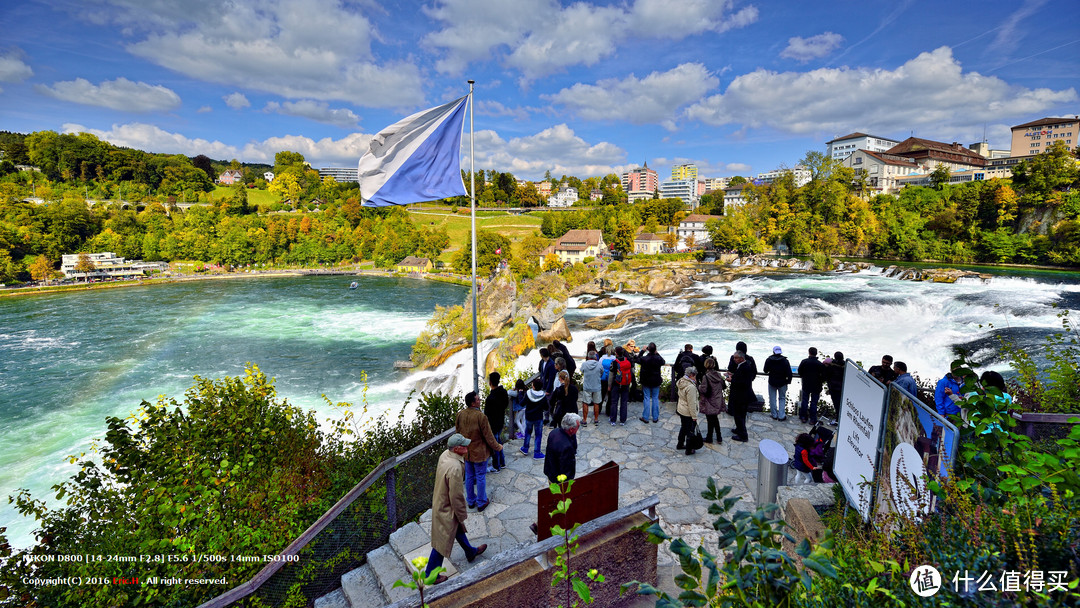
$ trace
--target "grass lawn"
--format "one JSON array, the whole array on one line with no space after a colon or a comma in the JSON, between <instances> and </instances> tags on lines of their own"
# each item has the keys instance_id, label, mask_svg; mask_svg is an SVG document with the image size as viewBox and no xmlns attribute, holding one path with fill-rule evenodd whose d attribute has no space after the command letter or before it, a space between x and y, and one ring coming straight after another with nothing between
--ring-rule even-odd
<instances>
[{"instance_id":1,"label":"grass lawn","mask_svg":"<svg viewBox=\"0 0 1080 608\"><path fill-rule=\"evenodd\" d=\"M249 205L255 206L275 203L280 201L279 195L272 193L267 190L253 189L248 189L248 201ZM233 187L229 186L216 185L214 190L209 195L215 200L231 195Z\"/></svg>"},{"instance_id":2,"label":"grass lawn","mask_svg":"<svg viewBox=\"0 0 1080 608\"><path fill-rule=\"evenodd\" d=\"M412 220L419 226L444 227L450 238L450 246L438 259L449 264L460 247L469 245L471 224L470 215L466 209L462 213L454 214L451 207L408 207ZM527 236L539 231L542 219L531 215L514 215L499 211L486 211L477 213L477 231L486 230L495 231L509 238L515 246Z\"/></svg>"}]
</instances>

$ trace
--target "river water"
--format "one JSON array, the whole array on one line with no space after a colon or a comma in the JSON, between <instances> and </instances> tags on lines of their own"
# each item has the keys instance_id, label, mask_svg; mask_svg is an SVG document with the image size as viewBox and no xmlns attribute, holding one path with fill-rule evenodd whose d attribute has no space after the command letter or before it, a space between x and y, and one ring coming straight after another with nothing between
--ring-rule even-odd
<instances>
[{"instance_id":1,"label":"river water","mask_svg":"<svg viewBox=\"0 0 1080 608\"><path fill-rule=\"evenodd\" d=\"M20 517L3 497L28 487L36 498L48 498L50 487L74 472L66 457L88 450L94 438L103 436L105 416L125 416L163 393L181 402L195 375L213 378L240 374L249 360L276 379L279 395L298 405L316 409L322 418L335 414L322 400L361 402L366 390L360 373L367 372L367 400L375 414L399 407L414 384L451 390L468 384L471 351L460 352L438 371L409 375L393 369L393 361L405 359L436 305L461 304L468 290L456 285L392 278L363 278L357 291L346 289L351 277L293 277L193 282L0 300L0 522L15 547L29 545L34 522ZM1061 326L1056 314L1062 308L1080 312L1080 278L1076 275L997 276L988 281L966 280L952 285L886 279L876 270L852 274L769 274L741 278L730 284L698 284L698 300L620 294L629 303L614 309L580 310L574 298L566 315L575 335L570 352L583 355L585 342L609 337L620 344L633 337L641 347L654 340L669 363L684 343L713 345L724 363L737 340L744 340L760 365L776 344L796 363L811 345L828 354L837 350L870 366L888 352L918 375L936 381L960 349L969 352L978 365L1007 370L998 353L998 337L1005 336L1035 350L1046 335ZM592 331L580 325L590 316L615 313L628 308L644 308L656 316L656 320L611 331ZM707 312L685 317L694 302L709 302ZM535 369L536 351L518 362L521 369Z\"/></svg>"}]
</instances>

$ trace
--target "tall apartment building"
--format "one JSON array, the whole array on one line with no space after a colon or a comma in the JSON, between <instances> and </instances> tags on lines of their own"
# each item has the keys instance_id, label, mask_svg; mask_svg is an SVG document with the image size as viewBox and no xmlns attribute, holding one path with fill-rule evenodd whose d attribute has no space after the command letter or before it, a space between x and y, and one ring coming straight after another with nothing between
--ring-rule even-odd
<instances>
[{"instance_id":1,"label":"tall apartment building","mask_svg":"<svg viewBox=\"0 0 1080 608\"><path fill-rule=\"evenodd\" d=\"M697 179L673 179L662 182L660 189L660 198L679 198L688 206L693 207L696 203L698 199L697 194Z\"/></svg>"},{"instance_id":2,"label":"tall apartment building","mask_svg":"<svg viewBox=\"0 0 1080 608\"><path fill-rule=\"evenodd\" d=\"M621 176L622 189L627 193L629 202L633 202L637 200L651 199L653 194L657 192L659 185L658 175L657 172L649 168L646 161L643 167L632 170L625 173Z\"/></svg>"},{"instance_id":3,"label":"tall apartment building","mask_svg":"<svg viewBox=\"0 0 1080 608\"><path fill-rule=\"evenodd\" d=\"M1030 156L1044 152L1051 144L1057 141L1063 141L1068 147L1073 148L1080 142L1080 132L1077 127L1080 123L1080 116L1057 118L1045 118L1011 127L1012 135L1010 154L1013 157Z\"/></svg>"},{"instance_id":4,"label":"tall apartment building","mask_svg":"<svg viewBox=\"0 0 1080 608\"><path fill-rule=\"evenodd\" d=\"M874 152L885 152L900 142L859 132L855 132L826 142L826 155L838 161L846 158L856 150L862 149Z\"/></svg>"},{"instance_id":5,"label":"tall apartment building","mask_svg":"<svg viewBox=\"0 0 1080 608\"><path fill-rule=\"evenodd\" d=\"M695 164L689 163L679 164L673 166L671 172L671 180L696 180L698 177L698 169Z\"/></svg>"}]
</instances>

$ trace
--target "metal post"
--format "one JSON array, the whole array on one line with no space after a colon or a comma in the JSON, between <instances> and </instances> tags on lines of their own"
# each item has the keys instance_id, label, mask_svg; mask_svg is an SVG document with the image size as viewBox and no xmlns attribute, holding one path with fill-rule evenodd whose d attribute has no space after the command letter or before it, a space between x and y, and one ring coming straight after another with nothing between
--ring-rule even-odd
<instances>
[{"instance_id":1,"label":"metal post","mask_svg":"<svg viewBox=\"0 0 1080 608\"><path fill-rule=\"evenodd\" d=\"M387 507L388 533L392 533L396 530L397 514L396 487L396 466L388 469L386 474L387 492Z\"/></svg>"},{"instance_id":2,"label":"metal post","mask_svg":"<svg viewBox=\"0 0 1080 608\"><path fill-rule=\"evenodd\" d=\"M479 395L478 355L477 316L477 254L475 184L474 124L474 102L473 93L475 80L468 80L470 88L469 97L470 132L470 188L471 222L472 296L472 340L473 362L472 374L473 378L473 391Z\"/></svg>"}]
</instances>

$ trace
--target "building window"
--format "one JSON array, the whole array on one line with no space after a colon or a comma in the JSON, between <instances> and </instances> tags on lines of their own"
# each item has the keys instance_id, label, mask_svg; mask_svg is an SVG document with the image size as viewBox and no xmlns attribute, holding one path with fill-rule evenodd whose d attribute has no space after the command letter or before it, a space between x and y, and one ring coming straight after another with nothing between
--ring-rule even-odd
<instances>
[{"instance_id":1,"label":"building window","mask_svg":"<svg viewBox=\"0 0 1080 608\"><path fill-rule=\"evenodd\" d=\"M862 164L862 157L858 157L854 159L853 164Z\"/></svg>"}]
</instances>

